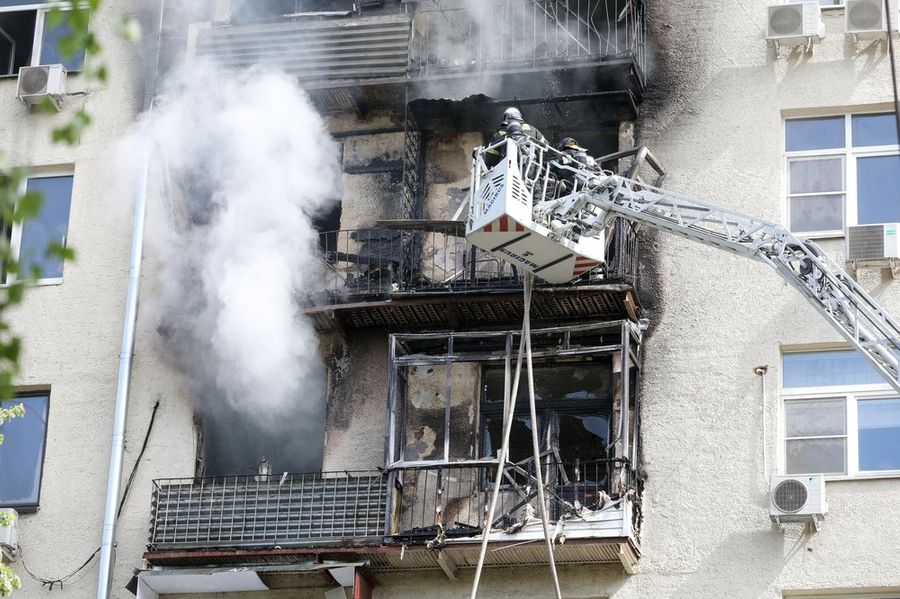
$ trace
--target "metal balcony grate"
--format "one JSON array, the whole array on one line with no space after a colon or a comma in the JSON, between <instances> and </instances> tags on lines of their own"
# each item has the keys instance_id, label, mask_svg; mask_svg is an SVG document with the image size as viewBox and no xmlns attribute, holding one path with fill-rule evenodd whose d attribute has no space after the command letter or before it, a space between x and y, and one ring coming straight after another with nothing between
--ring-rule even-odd
<instances>
[{"instance_id":1,"label":"metal balcony grate","mask_svg":"<svg viewBox=\"0 0 900 599\"><path fill-rule=\"evenodd\" d=\"M162 479L154 481L149 545L151 549L204 548L278 546L282 547L336 543L379 543L384 533L387 495L386 477L379 472L357 472L272 475L266 478L252 475L189 479Z\"/></svg>"}]
</instances>

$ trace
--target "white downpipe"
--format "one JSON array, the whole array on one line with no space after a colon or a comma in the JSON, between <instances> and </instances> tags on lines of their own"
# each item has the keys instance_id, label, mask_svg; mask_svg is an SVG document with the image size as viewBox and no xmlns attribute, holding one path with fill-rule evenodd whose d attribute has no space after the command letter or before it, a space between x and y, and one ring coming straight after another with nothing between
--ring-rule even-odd
<instances>
[{"instance_id":1,"label":"white downpipe","mask_svg":"<svg viewBox=\"0 0 900 599\"><path fill-rule=\"evenodd\" d=\"M753 369L753 373L761 377L762 387L762 440L763 473L766 481L768 481L769 472L768 465L768 448L767 439L768 435L767 414L767 379L768 365L764 366L758 366Z\"/></svg>"},{"instance_id":2,"label":"white downpipe","mask_svg":"<svg viewBox=\"0 0 900 599\"><path fill-rule=\"evenodd\" d=\"M110 595L115 558L115 542L118 506L124 457L127 414L140 285L142 255L146 213L146 204L149 163L149 148L145 148L138 177L137 195L135 200L130 262L120 354L113 429L101 545L97 595L98 599L107 599ZM145 84L143 108L149 118L152 114L156 79L158 74L165 0L160 0L159 21L156 42L156 59L150 78Z\"/></svg>"}]
</instances>

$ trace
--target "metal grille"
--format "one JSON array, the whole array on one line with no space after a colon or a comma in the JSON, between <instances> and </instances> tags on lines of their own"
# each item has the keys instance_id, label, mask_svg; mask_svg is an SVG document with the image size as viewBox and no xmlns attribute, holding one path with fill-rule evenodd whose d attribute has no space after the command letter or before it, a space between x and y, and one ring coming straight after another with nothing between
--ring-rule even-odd
<instances>
[{"instance_id":1,"label":"metal grille","mask_svg":"<svg viewBox=\"0 0 900 599\"><path fill-rule=\"evenodd\" d=\"M776 507L781 511L787 513L794 513L799 511L806 504L808 497L808 492L805 486L800 481L794 480L786 480L779 483L775 488L773 501Z\"/></svg>"},{"instance_id":2,"label":"metal grille","mask_svg":"<svg viewBox=\"0 0 900 599\"><path fill-rule=\"evenodd\" d=\"M313 545L334 542L363 541L367 538L381 538L384 533L387 496L386 477L378 472L342 472L338 473L290 474L283 476L236 476L190 479L162 479L154 481L149 546L154 549Z\"/></svg>"},{"instance_id":3,"label":"metal grille","mask_svg":"<svg viewBox=\"0 0 900 599\"><path fill-rule=\"evenodd\" d=\"M442 9L418 11L413 18L413 38L411 52L411 70L426 75L455 70L494 70L508 65L539 66L580 59L606 60L632 57L644 73L644 2L634 0L487 0L474 9Z\"/></svg>"},{"instance_id":4,"label":"metal grille","mask_svg":"<svg viewBox=\"0 0 900 599\"><path fill-rule=\"evenodd\" d=\"M848 234L848 260L875 260L884 258L884 225L871 225L855 226L849 227Z\"/></svg>"},{"instance_id":5,"label":"metal grille","mask_svg":"<svg viewBox=\"0 0 900 599\"><path fill-rule=\"evenodd\" d=\"M523 274L513 266L468 243L464 237L443 231L392 229L357 229L321 233L319 248L320 268L316 280L310 280L305 300L308 305L331 305L357 302L363 298L413 292L453 292L483 289L517 290L521 288ZM635 284L638 276L638 241L631 224L618 218L608 229L609 240L607 262L588 272L568 286L612 282ZM537 287L547 287L551 285L539 282Z\"/></svg>"},{"instance_id":6,"label":"metal grille","mask_svg":"<svg viewBox=\"0 0 900 599\"><path fill-rule=\"evenodd\" d=\"M275 65L304 81L363 79L382 77L401 77L405 75L408 64L410 21L405 15L344 20L294 21L212 28L200 31L197 46L198 55L210 57L228 68L246 69L258 64Z\"/></svg>"}]
</instances>

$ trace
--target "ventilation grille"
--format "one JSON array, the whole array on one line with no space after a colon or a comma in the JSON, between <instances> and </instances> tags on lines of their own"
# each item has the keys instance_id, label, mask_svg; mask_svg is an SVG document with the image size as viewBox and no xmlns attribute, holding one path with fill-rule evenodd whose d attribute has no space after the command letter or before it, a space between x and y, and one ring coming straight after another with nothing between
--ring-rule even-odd
<instances>
[{"instance_id":1,"label":"ventilation grille","mask_svg":"<svg viewBox=\"0 0 900 599\"><path fill-rule=\"evenodd\" d=\"M858 31L877 31L886 29L884 21L883 0L847 0L846 12L847 18L847 28L849 32Z\"/></svg>"},{"instance_id":2,"label":"ventilation grille","mask_svg":"<svg viewBox=\"0 0 900 599\"><path fill-rule=\"evenodd\" d=\"M779 483L775 489L773 495L773 503L779 510L785 513L795 513L801 510L808 500L808 492L806 486L798 480L789 479Z\"/></svg>"},{"instance_id":3,"label":"ventilation grille","mask_svg":"<svg viewBox=\"0 0 900 599\"><path fill-rule=\"evenodd\" d=\"M787 5L770 7L769 12L769 30L770 36L780 37L803 36L803 4L796 5Z\"/></svg>"},{"instance_id":4,"label":"ventilation grille","mask_svg":"<svg viewBox=\"0 0 900 599\"><path fill-rule=\"evenodd\" d=\"M884 243L884 225L866 225L849 227L848 234L848 254L847 259L853 261L876 260L885 258Z\"/></svg>"},{"instance_id":5,"label":"ventilation grille","mask_svg":"<svg viewBox=\"0 0 900 599\"><path fill-rule=\"evenodd\" d=\"M49 67L37 67L35 68L23 69L19 79L19 93L28 95L43 94L47 93L47 88L49 80Z\"/></svg>"}]
</instances>

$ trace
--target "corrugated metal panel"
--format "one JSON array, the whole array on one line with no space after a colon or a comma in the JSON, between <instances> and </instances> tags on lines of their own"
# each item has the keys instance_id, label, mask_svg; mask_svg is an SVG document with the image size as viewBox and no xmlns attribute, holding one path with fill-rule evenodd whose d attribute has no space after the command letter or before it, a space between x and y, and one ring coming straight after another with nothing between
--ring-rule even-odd
<instances>
[{"instance_id":1,"label":"corrugated metal panel","mask_svg":"<svg viewBox=\"0 0 900 599\"><path fill-rule=\"evenodd\" d=\"M241 69L260 64L278 67L304 81L349 80L404 76L408 67L410 22L406 16L386 16L306 22L302 20L263 24L217 27L203 30L198 34L197 54L214 59L227 67Z\"/></svg>"}]
</instances>

